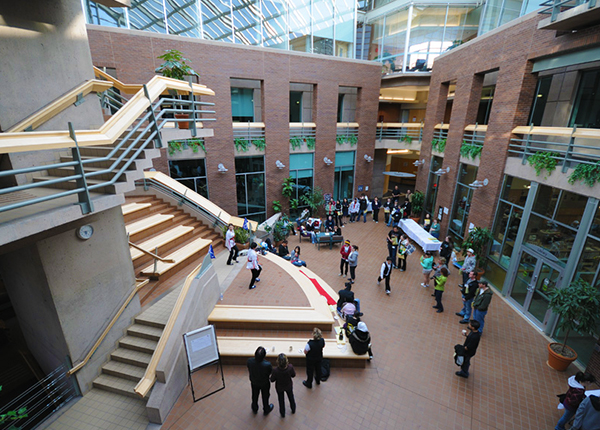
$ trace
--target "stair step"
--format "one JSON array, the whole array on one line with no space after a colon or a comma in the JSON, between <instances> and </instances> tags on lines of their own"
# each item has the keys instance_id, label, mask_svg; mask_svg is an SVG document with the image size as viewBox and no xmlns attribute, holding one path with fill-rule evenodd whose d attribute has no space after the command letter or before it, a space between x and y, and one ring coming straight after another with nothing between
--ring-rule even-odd
<instances>
[{"instance_id":1,"label":"stair step","mask_svg":"<svg viewBox=\"0 0 600 430\"><path fill-rule=\"evenodd\" d=\"M150 203L139 203L133 202L135 203L131 203L123 205L122 204L122 209L123 215L129 215L138 211L151 207L153 205Z\"/></svg>"},{"instance_id":2,"label":"stair step","mask_svg":"<svg viewBox=\"0 0 600 430\"><path fill-rule=\"evenodd\" d=\"M145 372L145 368L140 367L133 365L112 360L111 360L102 367L102 373L105 374L137 382L143 377Z\"/></svg>"},{"instance_id":3,"label":"stair step","mask_svg":"<svg viewBox=\"0 0 600 430\"><path fill-rule=\"evenodd\" d=\"M129 335L152 340L157 341L159 340L163 332L163 328L140 324L134 324L127 329L127 334Z\"/></svg>"},{"instance_id":4,"label":"stair step","mask_svg":"<svg viewBox=\"0 0 600 430\"><path fill-rule=\"evenodd\" d=\"M134 222L130 224L126 225L126 231L130 236L130 240L133 241L133 237L142 233L148 231L146 237L152 234L149 230L163 223L171 221L174 217L174 215L155 214L149 217L147 217L139 221Z\"/></svg>"},{"instance_id":5,"label":"stair step","mask_svg":"<svg viewBox=\"0 0 600 430\"><path fill-rule=\"evenodd\" d=\"M115 168L111 170L106 167L95 167L87 164L84 168L85 173L99 172L103 171L104 173L99 174L87 179L88 184L91 185L91 181L95 181L95 183L99 183L109 181L113 179L115 175L119 170L119 168ZM74 167L71 166L67 167L63 167L51 169L48 169L48 175L56 177L62 177L62 178L75 175ZM126 170L118 177L117 181L120 182L132 181L139 178L140 174L135 170Z\"/></svg>"},{"instance_id":6,"label":"stair step","mask_svg":"<svg viewBox=\"0 0 600 430\"><path fill-rule=\"evenodd\" d=\"M128 335L119 340L119 346L123 348L147 353L149 354L153 354L156 348L158 342L154 340Z\"/></svg>"},{"instance_id":7,"label":"stair step","mask_svg":"<svg viewBox=\"0 0 600 430\"><path fill-rule=\"evenodd\" d=\"M158 262L156 266L156 270L155 272L153 263L141 271L142 275L159 277L159 276L163 275L189 259L195 256L202 251L207 250L212 241L207 239L199 238L163 258L175 260L175 263L170 263Z\"/></svg>"},{"instance_id":8,"label":"stair step","mask_svg":"<svg viewBox=\"0 0 600 430\"><path fill-rule=\"evenodd\" d=\"M102 374L93 381L93 386L97 388L127 396L135 398L140 398L134 391L137 382L105 374Z\"/></svg>"},{"instance_id":9,"label":"stair step","mask_svg":"<svg viewBox=\"0 0 600 430\"><path fill-rule=\"evenodd\" d=\"M161 248L181 237L190 233L195 229L192 227L180 225L179 226L172 228L165 232L148 240L138 244L137 245L146 250L153 253L154 253L157 247L160 253ZM135 260L145 255L143 252L135 248L131 247L130 251L132 260L135 262Z\"/></svg>"},{"instance_id":10,"label":"stair step","mask_svg":"<svg viewBox=\"0 0 600 430\"><path fill-rule=\"evenodd\" d=\"M92 192L102 192L112 194L121 194L133 190L135 187L132 180L131 184L126 182L117 181L116 183L92 190ZM59 183L48 185L50 188L71 190L77 188L76 180L72 180L70 181L64 181ZM33 182L44 182L57 179L63 179L65 178L54 176L38 176L33 178ZM87 185L90 186L108 182L105 180L87 179ZM125 176L122 175L120 179L125 179Z\"/></svg>"},{"instance_id":11,"label":"stair step","mask_svg":"<svg viewBox=\"0 0 600 430\"><path fill-rule=\"evenodd\" d=\"M129 364L140 367L146 368L151 360L152 354L147 353L128 349L119 347L111 353L111 359L120 362Z\"/></svg>"}]
</instances>

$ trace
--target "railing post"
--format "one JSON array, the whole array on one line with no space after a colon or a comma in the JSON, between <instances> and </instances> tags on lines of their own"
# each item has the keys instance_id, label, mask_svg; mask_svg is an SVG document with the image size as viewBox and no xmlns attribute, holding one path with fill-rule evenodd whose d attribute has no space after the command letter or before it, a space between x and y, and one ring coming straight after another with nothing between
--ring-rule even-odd
<instances>
[{"instance_id":1,"label":"railing post","mask_svg":"<svg viewBox=\"0 0 600 430\"><path fill-rule=\"evenodd\" d=\"M577 125L575 124L569 140L569 142L567 150L564 155L562 170L563 173L567 173L566 172L568 168L568 161L570 158L570 156L573 151L573 147L575 138L574 135L577 129Z\"/></svg>"},{"instance_id":2,"label":"railing post","mask_svg":"<svg viewBox=\"0 0 600 430\"><path fill-rule=\"evenodd\" d=\"M76 180L76 184L77 188L83 188L84 190L78 193L78 204L81 206L82 214L87 214L94 211L91 200L87 183L82 162L78 144L72 124L70 121L68 125L70 137L75 142L75 146L72 150L72 154L73 160L78 163L74 167L75 174L79 176Z\"/></svg>"},{"instance_id":3,"label":"railing post","mask_svg":"<svg viewBox=\"0 0 600 430\"><path fill-rule=\"evenodd\" d=\"M195 101L195 97L193 91L193 86L191 82L189 82L191 90L190 91L190 95L192 110L192 137L196 137L197 135L196 118Z\"/></svg>"},{"instance_id":4,"label":"railing post","mask_svg":"<svg viewBox=\"0 0 600 430\"><path fill-rule=\"evenodd\" d=\"M531 132L533 131L534 125L532 122L530 126L530 131L527 135L527 137L525 143L525 147L523 153L522 161L522 165L524 165L527 163L527 159L529 151L530 142L531 138Z\"/></svg>"},{"instance_id":5,"label":"railing post","mask_svg":"<svg viewBox=\"0 0 600 430\"><path fill-rule=\"evenodd\" d=\"M418 136L419 134L419 140L422 144L423 138L423 132L424 126L424 122L422 119L420 126Z\"/></svg>"},{"instance_id":6,"label":"railing post","mask_svg":"<svg viewBox=\"0 0 600 430\"><path fill-rule=\"evenodd\" d=\"M156 274L157 272L157 265L158 261L155 257L154 260L153 273ZM158 255L158 247L155 247L155 255Z\"/></svg>"},{"instance_id":7,"label":"railing post","mask_svg":"<svg viewBox=\"0 0 600 430\"><path fill-rule=\"evenodd\" d=\"M383 122L381 122L379 129L379 140L381 143L382 139L383 125Z\"/></svg>"},{"instance_id":8,"label":"railing post","mask_svg":"<svg viewBox=\"0 0 600 430\"><path fill-rule=\"evenodd\" d=\"M554 22L557 18L557 17L560 12L560 6L561 0L554 0L552 9L551 18L551 22Z\"/></svg>"},{"instance_id":9,"label":"railing post","mask_svg":"<svg viewBox=\"0 0 600 430\"><path fill-rule=\"evenodd\" d=\"M76 396L78 397L82 395L81 392L77 379L75 376L71 375L72 376L66 376L71 379L72 385L73 388ZM69 355L67 355L65 361L65 365L68 370L72 369L73 367L72 361Z\"/></svg>"},{"instance_id":10,"label":"railing post","mask_svg":"<svg viewBox=\"0 0 600 430\"><path fill-rule=\"evenodd\" d=\"M153 128L156 133L155 140L156 144L155 145L156 148L163 148L161 135L159 130L154 111L152 107L152 101L149 94L146 83L143 87L145 95L149 102L148 112L150 113L151 120Z\"/></svg>"}]
</instances>

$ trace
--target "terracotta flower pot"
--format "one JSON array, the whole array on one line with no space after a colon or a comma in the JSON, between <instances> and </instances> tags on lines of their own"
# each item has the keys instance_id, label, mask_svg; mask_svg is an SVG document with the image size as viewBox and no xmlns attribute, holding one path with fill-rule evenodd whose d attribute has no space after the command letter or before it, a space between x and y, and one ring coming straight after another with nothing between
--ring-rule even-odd
<instances>
[{"instance_id":1,"label":"terracotta flower pot","mask_svg":"<svg viewBox=\"0 0 600 430\"><path fill-rule=\"evenodd\" d=\"M571 348L567 346L565 348L571 351L574 357L566 357L562 355L557 353L552 349L552 345L556 345L563 346L559 343L551 343L547 345L549 357L547 362L548 366L558 371L565 371L571 363L577 359L577 353Z\"/></svg>"},{"instance_id":2,"label":"terracotta flower pot","mask_svg":"<svg viewBox=\"0 0 600 430\"><path fill-rule=\"evenodd\" d=\"M239 250L242 250L249 249L249 242L245 243L246 244L241 244L236 242L236 244Z\"/></svg>"},{"instance_id":3,"label":"terracotta flower pot","mask_svg":"<svg viewBox=\"0 0 600 430\"><path fill-rule=\"evenodd\" d=\"M178 122L176 126L180 129L189 129L189 122ZM174 115L176 119L189 119L189 115L187 114L176 114Z\"/></svg>"}]
</instances>

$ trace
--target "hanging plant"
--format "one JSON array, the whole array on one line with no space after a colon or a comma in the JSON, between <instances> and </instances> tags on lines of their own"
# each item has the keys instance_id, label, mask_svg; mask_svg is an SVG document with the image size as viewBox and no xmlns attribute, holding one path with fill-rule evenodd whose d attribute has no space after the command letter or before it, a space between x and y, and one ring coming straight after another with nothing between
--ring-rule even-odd
<instances>
[{"instance_id":1,"label":"hanging plant","mask_svg":"<svg viewBox=\"0 0 600 430\"><path fill-rule=\"evenodd\" d=\"M266 144L265 140L264 138L260 138L252 141L252 143L258 150L263 151L265 150Z\"/></svg>"},{"instance_id":2,"label":"hanging plant","mask_svg":"<svg viewBox=\"0 0 600 430\"><path fill-rule=\"evenodd\" d=\"M183 150L183 141L179 141L175 140L173 141L169 141L168 144L168 154L172 156L173 155L177 152L182 152Z\"/></svg>"},{"instance_id":3,"label":"hanging plant","mask_svg":"<svg viewBox=\"0 0 600 430\"><path fill-rule=\"evenodd\" d=\"M583 181L587 186L593 187L596 183L600 181L600 161L593 164L583 164L585 163L578 164L574 171L569 175L568 180L569 184L573 184L577 181Z\"/></svg>"},{"instance_id":4,"label":"hanging plant","mask_svg":"<svg viewBox=\"0 0 600 430\"><path fill-rule=\"evenodd\" d=\"M537 176L540 176L543 169L545 169L549 175L556 169L557 161L555 157L561 156L555 152L550 152L544 151L542 152L537 152L528 156L527 161L535 170Z\"/></svg>"},{"instance_id":5,"label":"hanging plant","mask_svg":"<svg viewBox=\"0 0 600 430\"><path fill-rule=\"evenodd\" d=\"M347 142L351 145L349 146L354 146L358 143L358 139L357 135L350 135L349 137L348 135Z\"/></svg>"},{"instance_id":6,"label":"hanging plant","mask_svg":"<svg viewBox=\"0 0 600 430\"><path fill-rule=\"evenodd\" d=\"M309 137L305 139L307 146L308 149L310 150L314 150L315 148L315 138L313 137Z\"/></svg>"},{"instance_id":7,"label":"hanging plant","mask_svg":"<svg viewBox=\"0 0 600 430\"><path fill-rule=\"evenodd\" d=\"M336 137L336 141L338 145L340 145L344 144L345 140L346 139L344 135L337 135Z\"/></svg>"},{"instance_id":8,"label":"hanging plant","mask_svg":"<svg viewBox=\"0 0 600 430\"><path fill-rule=\"evenodd\" d=\"M461 156L470 158L474 160L477 157L481 158L482 147L483 146L475 143L470 143L464 140L463 141L460 150L460 154Z\"/></svg>"},{"instance_id":9,"label":"hanging plant","mask_svg":"<svg viewBox=\"0 0 600 430\"><path fill-rule=\"evenodd\" d=\"M398 142L406 142L407 144L411 144L414 138L408 135L405 135L398 139Z\"/></svg>"},{"instance_id":10,"label":"hanging plant","mask_svg":"<svg viewBox=\"0 0 600 430\"><path fill-rule=\"evenodd\" d=\"M433 139L431 143L432 147L432 149L438 152L443 153L445 149L446 143L446 139Z\"/></svg>"},{"instance_id":11,"label":"hanging plant","mask_svg":"<svg viewBox=\"0 0 600 430\"><path fill-rule=\"evenodd\" d=\"M292 150L296 150L300 148L303 142L303 140L301 137L295 136L289 139L290 144L292 148Z\"/></svg>"},{"instance_id":12,"label":"hanging plant","mask_svg":"<svg viewBox=\"0 0 600 430\"><path fill-rule=\"evenodd\" d=\"M194 153L198 153L200 148L201 149L206 153L207 152L205 147L204 140L202 139L190 139L185 142L192 150Z\"/></svg>"},{"instance_id":13,"label":"hanging plant","mask_svg":"<svg viewBox=\"0 0 600 430\"><path fill-rule=\"evenodd\" d=\"M250 147L250 142L247 140L243 138L234 138L234 143L236 151L241 152L245 152L249 151Z\"/></svg>"}]
</instances>

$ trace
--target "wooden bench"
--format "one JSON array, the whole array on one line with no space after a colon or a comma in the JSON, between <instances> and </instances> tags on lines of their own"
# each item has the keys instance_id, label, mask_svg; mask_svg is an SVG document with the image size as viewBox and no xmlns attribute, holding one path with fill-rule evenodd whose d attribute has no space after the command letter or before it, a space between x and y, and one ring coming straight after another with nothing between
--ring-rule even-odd
<instances>
[{"instance_id":1,"label":"wooden bench","mask_svg":"<svg viewBox=\"0 0 600 430\"><path fill-rule=\"evenodd\" d=\"M214 309L208 318L209 324L214 324L217 328L230 329L228 328L241 329L264 330L305 330L309 332L315 327L319 328L323 331L332 331L334 319L330 311L328 315L318 311L311 307L258 306L216 305Z\"/></svg>"},{"instance_id":2,"label":"wooden bench","mask_svg":"<svg viewBox=\"0 0 600 430\"><path fill-rule=\"evenodd\" d=\"M267 354L266 358L273 363L280 353L285 353L294 366L305 366L305 357L303 350L309 338L281 338L241 337L217 336L217 341L220 355L224 364L245 365L248 358L253 357L255 351L258 346L262 346L267 350ZM355 355L348 342L339 349L337 339L325 339L325 347L323 351L324 358L328 358L332 367L364 368L368 359L368 354L360 355Z\"/></svg>"},{"instance_id":3,"label":"wooden bench","mask_svg":"<svg viewBox=\"0 0 600 430\"><path fill-rule=\"evenodd\" d=\"M323 244L329 244L329 248L332 249L333 244L336 243L343 243L344 239L343 236L339 235L320 235L322 236L317 236L317 247L319 251L320 249L320 245Z\"/></svg>"},{"instance_id":4,"label":"wooden bench","mask_svg":"<svg viewBox=\"0 0 600 430\"><path fill-rule=\"evenodd\" d=\"M207 250L212 241L210 240L199 238L181 248L166 256L163 258L175 260L174 263L157 262L155 271L154 262L141 271L141 274L152 278L165 277L164 275L171 271L178 266L185 263L190 259L196 257L201 252Z\"/></svg>"}]
</instances>

